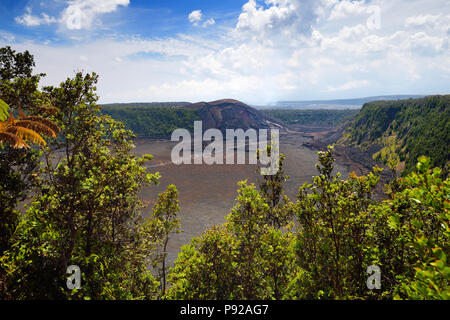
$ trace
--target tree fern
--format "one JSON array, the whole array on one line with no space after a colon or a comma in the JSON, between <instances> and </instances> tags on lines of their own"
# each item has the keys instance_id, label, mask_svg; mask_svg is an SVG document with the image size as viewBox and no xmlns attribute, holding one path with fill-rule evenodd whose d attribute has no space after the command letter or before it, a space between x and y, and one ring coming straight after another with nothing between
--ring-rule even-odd
<instances>
[{"instance_id":1,"label":"tree fern","mask_svg":"<svg viewBox=\"0 0 450 320\"><path fill-rule=\"evenodd\" d=\"M56 136L55 134L59 133L60 129L56 124L49 120L38 116L25 116L20 119L20 121L30 121L34 123L38 123L43 125L50 129L53 132L49 132L49 135L44 132L39 132L48 136L54 137Z\"/></svg>"},{"instance_id":2,"label":"tree fern","mask_svg":"<svg viewBox=\"0 0 450 320\"><path fill-rule=\"evenodd\" d=\"M11 133L23 139L24 140L29 141L34 144L42 146L45 146L46 144L45 140L43 139L41 135L34 131L30 129L22 127L16 126L10 126L4 131L7 133Z\"/></svg>"},{"instance_id":3,"label":"tree fern","mask_svg":"<svg viewBox=\"0 0 450 320\"><path fill-rule=\"evenodd\" d=\"M0 144L5 143L6 143L12 147L18 149L25 148L29 148L29 146L21 137L16 135L12 133L6 132L0 130Z\"/></svg>"},{"instance_id":4,"label":"tree fern","mask_svg":"<svg viewBox=\"0 0 450 320\"><path fill-rule=\"evenodd\" d=\"M54 138L60 131L59 127L51 121L42 117L34 116L25 117L21 112L21 119L17 120L11 113L5 121L0 122L0 143L3 144L5 143L14 148L29 148L29 145L25 142L27 141L40 146L45 146L46 142L42 137L42 135Z\"/></svg>"},{"instance_id":5,"label":"tree fern","mask_svg":"<svg viewBox=\"0 0 450 320\"><path fill-rule=\"evenodd\" d=\"M56 132L46 125L40 122L29 120L20 120L16 122L15 123L15 127L20 127L30 129L36 132L37 133L51 137L56 137Z\"/></svg>"}]
</instances>

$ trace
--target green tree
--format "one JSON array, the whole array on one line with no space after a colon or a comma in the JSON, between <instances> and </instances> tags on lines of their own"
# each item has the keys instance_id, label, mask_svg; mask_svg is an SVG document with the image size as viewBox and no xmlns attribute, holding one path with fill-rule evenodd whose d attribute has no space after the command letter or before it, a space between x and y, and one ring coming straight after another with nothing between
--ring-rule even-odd
<instances>
[{"instance_id":1,"label":"green tree","mask_svg":"<svg viewBox=\"0 0 450 320\"><path fill-rule=\"evenodd\" d=\"M270 206L253 184L249 186L245 180L239 184L238 196L234 207L226 218L227 222L223 226L215 227L207 231L201 236L192 240L190 244L183 247L174 266L170 275L171 286L166 297L178 299L280 299L284 297L292 297L291 279L296 277L303 272L295 263L296 257L294 252L295 238L288 226L283 230L273 227L270 217Z\"/></svg>"},{"instance_id":2,"label":"green tree","mask_svg":"<svg viewBox=\"0 0 450 320\"><path fill-rule=\"evenodd\" d=\"M295 249L296 239L294 233L291 231L292 227L287 227L283 230L279 230L272 227L262 236L261 243L262 259L261 259L263 274L261 284L264 284L265 291L263 295L257 298L274 299L292 298L290 287L293 278L303 273L296 260Z\"/></svg>"},{"instance_id":3,"label":"green tree","mask_svg":"<svg viewBox=\"0 0 450 320\"><path fill-rule=\"evenodd\" d=\"M266 217L267 219L267 223L277 229L278 229L288 224L292 219L294 215L294 210L292 203L284 192L284 184L289 178L289 176L285 174L283 167L285 158L285 154L281 154L278 161L278 171L272 175L263 175L262 181L259 184L260 193L261 195L269 206L269 212ZM270 157L271 148L268 147L267 152ZM261 174L261 169L258 167L257 173Z\"/></svg>"},{"instance_id":4,"label":"green tree","mask_svg":"<svg viewBox=\"0 0 450 320\"><path fill-rule=\"evenodd\" d=\"M298 228L296 250L300 267L308 272L312 286L308 289L318 298L350 298L360 296L364 296L366 288L366 268L372 264L371 257L366 255L366 249L370 245L366 236L366 232L370 222L369 207L373 202L373 191L379 179L380 169L374 167L374 173L359 177L352 173L348 180L341 179L339 173L333 176L333 147L328 147L327 151L319 152L319 162L317 166L320 175L313 178L312 184L305 183L299 190L297 206Z\"/></svg>"},{"instance_id":5,"label":"green tree","mask_svg":"<svg viewBox=\"0 0 450 320\"><path fill-rule=\"evenodd\" d=\"M9 146L13 146L19 141L23 139L14 134L18 128L6 128L5 122L11 112L18 112L18 106L32 114L37 106L42 105L41 94L37 89L38 83L42 75L32 75L34 64L34 59L27 51L23 53L17 53L9 47L0 48L0 125L2 133L1 141L5 141L9 143L0 144L0 260L6 250L10 248L12 244L11 239L22 218L21 212L16 209L19 202L28 200L35 183L38 172L40 151L36 149L15 149ZM0 298L6 298L6 270L0 266ZM29 129L21 129L24 134ZM13 132L3 132L3 128L7 131Z\"/></svg>"},{"instance_id":6,"label":"green tree","mask_svg":"<svg viewBox=\"0 0 450 320\"><path fill-rule=\"evenodd\" d=\"M239 289L237 298L250 299L255 299L263 295L263 289L260 282L263 278L263 270L261 262L262 258L262 253L261 242L262 238L268 231L267 217L270 211L270 207L261 196L254 185L247 185L246 180L237 184L241 187L238 191L237 202L228 217L229 227L235 238L237 255L236 258L236 274L239 284Z\"/></svg>"},{"instance_id":7,"label":"green tree","mask_svg":"<svg viewBox=\"0 0 450 320\"><path fill-rule=\"evenodd\" d=\"M238 285L236 274L236 264L237 251L235 239L230 231L226 226L215 226L208 230L200 236L193 239L190 244L185 245L182 247L174 266L169 275L169 282L171 285L166 295L166 299L211 300L223 300L235 298Z\"/></svg>"},{"instance_id":8,"label":"green tree","mask_svg":"<svg viewBox=\"0 0 450 320\"><path fill-rule=\"evenodd\" d=\"M417 166L417 172L413 172L408 175L393 182L388 190L389 198L375 206L373 212L374 221L370 231L382 271L386 295L390 297L418 299L449 299L450 295L449 283L450 271L447 260L450 251L449 230L449 198L450 192L448 179L442 180L442 172L440 168L430 169L430 158L420 157Z\"/></svg>"},{"instance_id":9,"label":"green tree","mask_svg":"<svg viewBox=\"0 0 450 320\"><path fill-rule=\"evenodd\" d=\"M39 193L14 235L14 243L1 262L8 275L6 282L10 298L42 299L68 298L118 299L151 298L156 297L158 285L147 266L152 247L148 243L154 240L143 228L141 213L143 206L138 194L141 187L157 182L159 175L147 173L144 164L151 156L137 157L131 153L133 146L131 132L124 129L122 124L100 114L96 104L95 85L97 78L95 74L83 76L80 72L74 79L68 79L58 88L45 88L50 100L62 110L54 117L63 130L60 139L55 139L44 152L46 162L39 181ZM83 285L79 291L68 291L65 286L66 268L70 265L77 265L81 268Z\"/></svg>"},{"instance_id":10,"label":"green tree","mask_svg":"<svg viewBox=\"0 0 450 320\"><path fill-rule=\"evenodd\" d=\"M157 234L157 238L161 240L159 245L160 249L155 260L161 283L161 296L164 296L166 289L167 268L166 264L167 256L167 247L171 233L176 232L180 232L180 220L177 216L178 211L180 210L177 199L178 191L174 185L168 185L166 192L159 194L157 203L155 205L152 212L151 219L149 219L149 227Z\"/></svg>"}]
</instances>

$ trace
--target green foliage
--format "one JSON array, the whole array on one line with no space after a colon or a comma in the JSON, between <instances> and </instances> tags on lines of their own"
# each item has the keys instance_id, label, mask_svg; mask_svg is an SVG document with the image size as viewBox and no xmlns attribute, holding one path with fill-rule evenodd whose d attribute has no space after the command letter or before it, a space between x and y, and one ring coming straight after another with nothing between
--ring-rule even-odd
<instances>
[{"instance_id":1,"label":"green foliage","mask_svg":"<svg viewBox=\"0 0 450 320\"><path fill-rule=\"evenodd\" d=\"M236 240L236 251L237 255L236 260L236 271L239 281L238 297L246 299L256 299L264 294L264 288L260 284L263 274L264 269L260 263L263 253L262 248L260 245L262 237L267 234L269 227L267 224L267 216L270 210L269 206L256 189L254 185L247 185L245 180L239 184L237 203L227 218L230 224L229 226Z\"/></svg>"},{"instance_id":2,"label":"green foliage","mask_svg":"<svg viewBox=\"0 0 450 320\"><path fill-rule=\"evenodd\" d=\"M35 65L34 61L34 57L27 51L21 53L17 53L8 46L6 47L0 48L0 81L9 80L17 77L26 78L32 78L32 70Z\"/></svg>"},{"instance_id":3,"label":"green foliage","mask_svg":"<svg viewBox=\"0 0 450 320\"><path fill-rule=\"evenodd\" d=\"M261 195L269 207L269 211L266 217L267 219L266 223L276 228L280 228L290 222L294 214L293 205L284 193L283 184L290 178L285 173L283 169L284 161L286 157L282 153L279 158L278 171L272 175L263 175L263 179L259 186ZM268 147L268 154L270 157L271 147ZM262 173L260 168L257 171L258 174ZM258 153L258 159L259 157L259 151Z\"/></svg>"},{"instance_id":4,"label":"green foliage","mask_svg":"<svg viewBox=\"0 0 450 320\"><path fill-rule=\"evenodd\" d=\"M192 239L191 243L183 246L176 262L169 275L169 282L171 285L166 295L166 299L217 300L233 299L236 294L238 283L235 275L236 269L236 264L237 250L235 241L232 234L226 226L214 226L199 237Z\"/></svg>"},{"instance_id":5,"label":"green foliage","mask_svg":"<svg viewBox=\"0 0 450 320\"><path fill-rule=\"evenodd\" d=\"M196 110L187 109L179 107L157 106L130 106L114 105L112 106L106 106L102 107L102 112L119 121L123 122L127 128L131 130L139 137L170 137L174 129L183 128L193 131L193 125L195 120L200 120L198 113Z\"/></svg>"},{"instance_id":6,"label":"green foliage","mask_svg":"<svg viewBox=\"0 0 450 320\"><path fill-rule=\"evenodd\" d=\"M293 110L276 109L272 110L260 110L265 114L270 117L275 118L286 124L291 124L318 126L336 126L341 124L349 120L355 116L359 111L359 110L348 109L344 110L328 110L324 109L314 110Z\"/></svg>"},{"instance_id":7,"label":"green foliage","mask_svg":"<svg viewBox=\"0 0 450 320\"><path fill-rule=\"evenodd\" d=\"M425 98L393 101L378 101L365 104L359 113L346 130L344 142L364 148L377 144L384 146L388 146L391 140L389 137L395 137L396 143L393 147L400 161L405 161L405 173L412 172L419 157L423 155L430 157L432 166L436 166L446 169L446 165L450 160L450 117L450 95L444 96L430 96ZM383 161L389 161L390 156L379 158Z\"/></svg>"},{"instance_id":8,"label":"green foliage","mask_svg":"<svg viewBox=\"0 0 450 320\"><path fill-rule=\"evenodd\" d=\"M180 232L180 220L177 216L178 211L180 210L177 199L178 195L178 191L174 185L168 185L166 192L159 194L157 202L154 207L151 215L145 224L144 228L156 237L156 243L159 249L153 262L161 282L161 295L164 295L166 291L166 284L167 268L166 264L167 248L169 237L172 232Z\"/></svg>"},{"instance_id":9,"label":"green foliage","mask_svg":"<svg viewBox=\"0 0 450 320\"><path fill-rule=\"evenodd\" d=\"M262 276L263 281L261 281L264 286L264 291L260 298L267 299L292 299L294 292L295 298L305 298L302 291L294 291L290 289L291 284L296 281L297 276L305 274L297 262L294 248L296 243L294 234L291 230L290 225L282 229L269 228L268 232L261 238L261 247L262 257L261 262L263 271Z\"/></svg>"},{"instance_id":10,"label":"green foliage","mask_svg":"<svg viewBox=\"0 0 450 320\"><path fill-rule=\"evenodd\" d=\"M183 247L174 266L170 275L170 281L172 285L167 294L167 298L174 299L279 299L293 296L291 279L296 279L302 272L295 262L294 246L295 238L289 225L283 225L282 229L274 227L269 199L260 194L254 185L249 185L244 181L239 183L238 195L235 206L227 217L227 223L222 226L210 229L201 236L192 240L190 244Z\"/></svg>"},{"instance_id":11,"label":"green foliage","mask_svg":"<svg viewBox=\"0 0 450 320\"><path fill-rule=\"evenodd\" d=\"M373 224L371 232L378 247L378 254L380 266L384 268L384 280L394 288L390 294L395 294L397 298L426 299L449 299L450 290L448 286L450 277L447 257L450 251L450 227L449 199L450 197L449 180L442 180L442 174L440 168L430 169L430 158L420 157L417 166L417 171L395 182L391 187L389 192L390 198L374 208L373 214L376 222Z\"/></svg>"},{"instance_id":12,"label":"green foliage","mask_svg":"<svg viewBox=\"0 0 450 320\"><path fill-rule=\"evenodd\" d=\"M25 111L29 110L32 113L38 109L45 101L45 100L38 88L38 84L41 77L46 76L43 73L35 75L32 74L33 67L35 66L34 58L27 50L23 53L17 53L9 47L0 48L0 97L9 107L16 110L20 108Z\"/></svg>"},{"instance_id":13,"label":"green foliage","mask_svg":"<svg viewBox=\"0 0 450 320\"><path fill-rule=\"evenodd\" d=\"M13 149L5 145L0 145L0 260L6 250L12 246L12 238L17 227L22 219L22 215L16 208L19 202L27 200L30 196L38 174L40 152L36 150ZM5 120L9 112L17 108L17 100L26 109L39 103L37 99L37 84L41 75L31 76L34 60L28 52L18 54L9 47L0 48L0 121ZM0 264L0 299L7 297L5 281L6 274L4 269Z\"/></svg>"},{"instance_id":14,"label":"green foliage","mask_svg":"<svg viewBox=\"0 0 450 320\"><path fill-rule=\"evenodd\" d=\"M0 212L1 216L0 223L0 257L9 246L11 238L21 218L20 212L15 209L19 201L23 201L28 198L30 189L34 186L39 167L39 159L40 153L37 151L31 151L20 149L14 149L3 145L0 149Z\"/></svg>"},{"instance_id":15,"label":"green foliage","mask_svg":"<svg viewBox=\"0 0 450 320\"><path fill-rule=\"evenodd\" d=\"M5 121L7 119L9 112L10 109L8 105L4 101L0 99L0 121Z\"/></svg>"},{"instance_id":16,"label":"green foliage","mask_svg":"<svg viewBox=\"0 0 450 320\"><path fill-rule=\"evenodd\" d=\"M95 74L83 76L80 72L74 79L69 79L58 88L46 88L46 92L53 102L62 111L54 118L63 129L62 138L54 141L44 152L46 161L39 180L38 195L14 234L12 246L1 260L6 272L6 283L9 297L17 299L59 299L63 298L82 299L135 299L156 297L158 285L147 266L154 248L151 244L156 238L143 231L141 212L143 205L138 196L139 190L144 186L157 182L159 175L147 173L144 164L150 156L137 157L131 153L133 146L131 132L124 129L122 124L100 114L96 104L95 85L97 78ZM78 265L82 271L83 286L79 291L68 291L65 286L66 268L70 265ZM62 155L56 156L57 150L62 150Z\"/></svg>"},{"instance_id":17,"label":"green foliage","mask_svg":"<svg viewBox=\"0 0 450 320\"><path fill-rule=\"evenodd\" d=\"M271 218L272 192L279 191L278 195L282 193L282 171L275 180L265 179L259 192L254 186L241 181L236 203L223 226L214 227L184 246L169 277L171 286L166 295L168 299L391 299L448 299L449 268L447 262L449 251L449 180L442 181L440 169L429 170L429 158L420 158L417 172L393 181L387 188L387 199L382 201L374 197L374 190L379 180L381 169L375 167L373 172L361 177L351 173L348 179L342 179L339 174L333 175L333 146L326 151L319 153L318 174L310 184L305 184L299 189L298 202L287 205L297 213L295 229L289 224L278 228ZM367 289L367 267L377 265L381 270L381 289Z\"/></svg>"},{"instance_id":18,"label":"green foliage","mask_svg":"<svg viewBox=\"0 0 450 320\"><path fill-rule=\"evenodd\" d=\"M186 106L190 104L189 102L151 102L145 103L117 103L103 104L101 105L102 109L106 109L110 110L112 109L116 110L120 110L124 108L126 109L130 107L137 108L162 108L160 107L169 108L185 106Z\"/></svg>"},{"instance_id":19,"label":"green foliage","mask_svg":"<svg viewBox=\"0 0 450 320\"><path fill-rule=\"evenodd\" d=\"M373 203L372 195L375 187L379 180L380 169L375 168L373 173L359 177L352 173L348 180L341 179L339 174L333 177L333 147L329 147L328 151L319 153L319 162L317 166L320 175L313 178L312 184L305 183L299 190L297 206L298 228L296 250L300 266L309 273L311 280L311 294L322 292L320 298L350 298L364 295L366 289L365 284L365 272L367 267L373 264L366 256L366 251L368 244L365 234L369 223L370 216L368 212L369 205Z\"/></svg>"}]
</instances>

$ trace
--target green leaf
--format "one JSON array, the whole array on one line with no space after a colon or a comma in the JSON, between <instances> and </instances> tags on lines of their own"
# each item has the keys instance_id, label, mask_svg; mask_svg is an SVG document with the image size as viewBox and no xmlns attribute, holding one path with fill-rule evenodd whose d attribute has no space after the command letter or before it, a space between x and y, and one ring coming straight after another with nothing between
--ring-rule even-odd
<instances>
[{"instance_id":1,"label":"green leaf","mask_svg":"<svg viewBox=\"0 0 450 320\"><path fill-rule=\"evenodd\" d=\"M9 112L10 108L1 98L0 101L0 121L4 121L7 119Z\"/></svg>"},{"instance_id":2,"label":"green leaf","mask_svg":"<svg viewBox=\"0 0 450 320\"><path fill-rule=\"evenodd\" d=\"M432 250L435 256L436 257L440 260L446 261L446 256L442 249L440 248L433 248Z\"/></svg>"},{"instance_id":3,"label":"green leaf","mask_svg":"<svg viewBox=\"0 0 450 320\"><path fill-rule=\"evenodd\" d=\"M394 214L388 217L388 226L392 229L396 229L398 225L400 222L400 217L397 215Z\"/></svg>"},{"instance_id":4,"label":"green leaf","mask_svg":"<svg viewBox=\"0 0 450 320\"><path fill-rule=\"evenodd\" d=\"M443 270L444 275L448 277L450 277L450 267L445 267Z\"/></svg>"}]
</instances>

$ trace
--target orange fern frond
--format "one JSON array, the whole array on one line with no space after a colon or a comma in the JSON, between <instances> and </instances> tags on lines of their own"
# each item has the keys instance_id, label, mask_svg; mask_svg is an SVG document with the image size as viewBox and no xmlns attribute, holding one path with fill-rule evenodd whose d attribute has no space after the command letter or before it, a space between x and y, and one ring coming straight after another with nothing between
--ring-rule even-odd
<instances>
[{"instance_id":1,"label":"orange fern frond","mask_svg":"<svg viewBox=\"0 0 450 320\"><path fill-rule=\"evenodd\" d=\"M28 120L41 123L48 127L49 128L56 134L58 134L61 130L57 125L50 120L37 116L27 116L21 119L22 120Z\"/></svg>"},{"instance_id":2,"label":"orange fern frond","mask_svg":"<svg viewBox=\"0 0 450 320\"><path fill-rule=\"evenodd\" d=\"M13 115L12 112L11 112L8 117L6 121L8 125L13 125L16 120Z\"/></svg>"},{"instance_id":3,"label":"orange fern frond","mask_svg":"<svg viewBox=\"0 0 450 320\"><path fill-rule=\"evenodd\" d=\"M40 122L29 120L19 120L14 123L14 126L19 127L30 129L41 135L44 135L55 138L56 134L51 128L44 124Z\"/></svg>"},{"instance_id":4,"label":"orange fern frond","mask_svg":"<svg viewBox=\"0 0 450 320\"><path fill-rule=\"evenodd\" d=\"M11 133L16 135L23 139L31 142L37 145L43 146L47 146L45 141L40 134L39 134L31 129L26 128L22 127L13 126L9 126L4 132Z\"/></svg>"},{"instance_id":5,"label":"orange fern frond","mask_svg":"<svg viewBox=\"0 0 450 320\"><path fill-rule=\"evenodd\" d=\"M55 138L57 133L61 131L59 127L56 124L49 120L38 116L26 116L19 107L19 120L17 120L11 112L5 121L0 121L0 144L6 143L14 148L27 148L31 147L24 141L27 141L40 146L46 146L46 142L41 135L43 135ZM3 112L7 109L3 108Z\"/></svg>"},{"instance_id":6,"label":"orange fern frond","mask_svg":"<svg viewBox=\"0 0 450 320\"><path fill-rule=\"evenodd\" d=\"M18 149L25 148L29 148L29 146L21 137L9 132L0 131L0 144L6 143L12 147Z\"/></svg>"}]
</instances>

